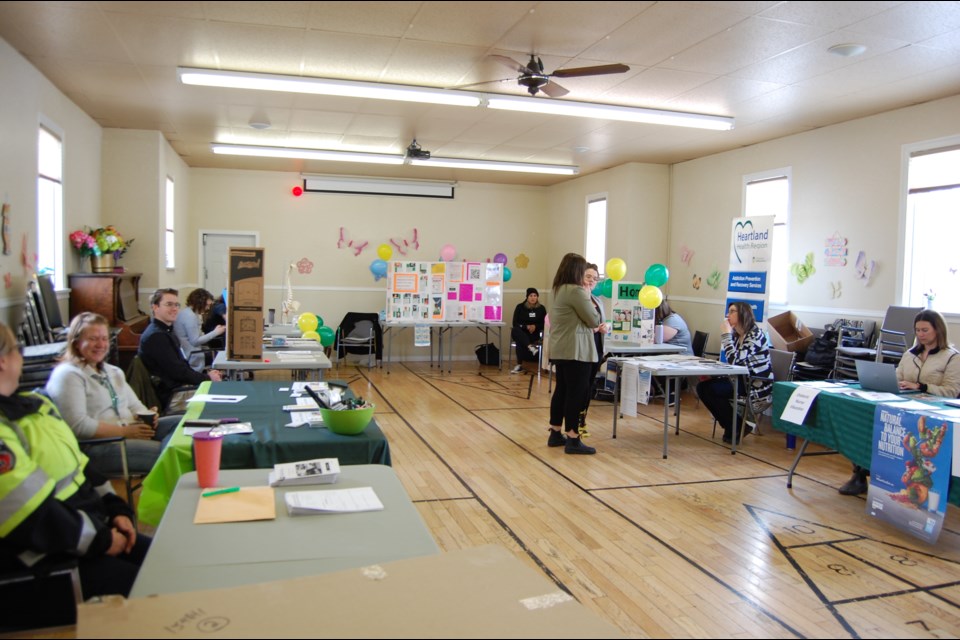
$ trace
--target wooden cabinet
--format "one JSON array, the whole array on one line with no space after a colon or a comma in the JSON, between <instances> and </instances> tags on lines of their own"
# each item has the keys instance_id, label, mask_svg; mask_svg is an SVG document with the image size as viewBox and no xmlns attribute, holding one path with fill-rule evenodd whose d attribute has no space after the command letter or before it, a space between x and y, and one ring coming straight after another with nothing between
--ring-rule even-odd
<instances>
[{"instance_id":1,"label":"wooden cabinet","mask_svg":"<svg viewBox=\"0 0 960 640\"><path fill-rule=\"evenodd\" d=\"M142 311L139 299L139 282L142 274L138 273L109 274L78 273L68 275L68 283L71 290L69 308L71 318L80 313L87 311L97 313L105 317L110 325L117 330L116 339L119 366L125 370L136 353L139 343L140 335L149 323L149 316Z\"/></svg>"}]
</instances>

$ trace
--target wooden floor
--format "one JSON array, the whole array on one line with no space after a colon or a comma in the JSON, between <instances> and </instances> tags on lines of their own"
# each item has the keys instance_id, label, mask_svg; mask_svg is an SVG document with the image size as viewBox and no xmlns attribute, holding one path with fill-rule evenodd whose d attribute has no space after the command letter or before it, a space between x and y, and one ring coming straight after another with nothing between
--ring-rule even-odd
<instances>
[{"instance_id":1,"label":"wooden floor","mask_svg":"<svg viewBox=\"0 0 960 640\"><path fill-rule=\"evenodd\" d=\"M712 418L686 393L682 399L682 433L670 436L670 457L662 460L662 402L641 408L644 415L620 421L616 440L611 437L612 405L594 401L587 420L596 456L571 456L546 445L549 398L546 376L516 375L471 363L456 363L453 372L441 374L426 364L394 363L390 370L345 367L329 376L350 380L353 391L377 403L376 419L390 441L393 465L437 541L444 551L494 542L502 545L632 637L818 637L823 638L960 637L960 515L952 505L938 544L931 547L865 515L865 499L840 496L835 489L850 476L850 463L835 455L804 459L791 491L784 484L794 454L785 449L785 437L764 424L764 435L748 437L737 456L711 434Z\"/></svg>"}]
</instances>

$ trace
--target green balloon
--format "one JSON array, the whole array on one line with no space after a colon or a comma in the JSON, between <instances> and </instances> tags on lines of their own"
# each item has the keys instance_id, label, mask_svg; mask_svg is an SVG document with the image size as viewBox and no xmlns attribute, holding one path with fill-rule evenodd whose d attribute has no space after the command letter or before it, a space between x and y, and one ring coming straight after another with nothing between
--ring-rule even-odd
<instances>
[{"instance_id":1,"label":"green balloon","mask_svg":"<svg viewBox=\"0 0 960 640\"><path fill-rule=\"evenodd\" d=\"M645 280L646 284L658 287L665 285L669 277L669 272L666 266L662 264L657 263L650 266L645 273Z\"/></svg>"},{"instance_id":2,"label":"green balloon","mask_svg":"<svg viewBox=\"0 0 960 640\"><path fill-rule=\"evenodd\" d=\"M603 285L602 281L598 281L595 285L591 292L593 296L598 297L603 296Z\"/></svg>"},{"instance_id":3,"label":"green balloon","mask_svg":"<svg viewBox=\"0 0 960 640\"><path fill-rule=\"evenodd\" d=\"M320 337L320 341L323 347L327 347L332 345L334 341L335 335L334 330L326 326L322 326L324 327L320 327L316 330Z\"/></svg>"},{"instance_id":4,"label":"green balloon","mask_svg":"<svg viewBox=\"0 0 960 640\"><path fill-rule=\"evenodd\" d=\"M613 280L607 277L601 284L601 293L603 297L612 298Z\"/></svg>"}]
</instances>

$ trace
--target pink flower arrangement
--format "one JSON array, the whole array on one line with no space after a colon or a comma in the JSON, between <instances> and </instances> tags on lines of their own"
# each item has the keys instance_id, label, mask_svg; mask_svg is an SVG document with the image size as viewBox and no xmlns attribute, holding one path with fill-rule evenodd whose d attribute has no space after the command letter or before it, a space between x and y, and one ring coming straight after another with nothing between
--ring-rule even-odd
<instances>
[{"instance_id":1,"label":"pink flower arrangement","mask_svg":"<svg viewBox=\"0 0 960 640\"><path fill-rule=\"evenodd\" d=\"M75 231L69 235L70 242L78 251L82 257L91 256L98 256L113 253L115 258L120 258L127 250L134 240L126 241L112 225L91 230L87 228Z\"/></svg>"}]
</instances>

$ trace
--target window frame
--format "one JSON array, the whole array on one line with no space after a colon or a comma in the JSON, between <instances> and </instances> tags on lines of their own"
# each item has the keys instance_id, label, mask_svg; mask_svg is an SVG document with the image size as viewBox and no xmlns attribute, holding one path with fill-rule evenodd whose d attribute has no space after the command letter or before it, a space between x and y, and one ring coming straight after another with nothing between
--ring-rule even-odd
<instances>
[{"instance_id":1,"label":"window frame","mask_svg":"<svg viewBox=\"0 0 960 640\"><path fill-rule=\"evenodd\" d=\"M772 286L768 286L767 304L781 306L789 304L789 287L788 268L777 268L784 265L775 260L778 255L778 246L782 244L783 257L785 264L789 267L790 231L790 225L792 217L792 196L793 190L792 167L788 166L742 175L742 211L744 216L770 214L747 214L747 198L749 185L776 180L785 179L787 187L787 195L785 211L786 222L774 222L774 231L776 235L777 227L783 227L782 242L778 242L775 235L771 257L771 265L767 277ZM784 299L774 299L772 283L775 279L781 282Z\"/></svg>"},{"instance_id":2,"label":"window frame","mask_svg":"<svg viewBox=\"0 0 960 640\"><path fill-rule=\"evenodd\" d=\"M593 262L590 251L591 243L591 205L601 201L605 203L603 213L603 254L601 260L597 262L599 274L601 278L605 278L605 266L606 260L608 233L607 235L609 216L609 198L607 192L588 195L585 199L584 222L584 256L588 262Z\"/></svg>"},{"instance_id":3,"label":"window frame","mask_svg":"<svg viewBox=\"0 0 960 640\"><path fill-rule=\"evenodd\" d=\"M56 289L64 289L65 283L66 261L64 223L65 164L65 135L63 129L45 117L40 117L37 126L36 192L37 196L36 205L37 244L36 248L37 262L35 269L41 268L41 257L45 255L44 249L53 252L53 265L42 265L53 269L54 283ZM44 132L59 143L59 176L51 176L43 172L41 145L41 136ZM45 205L46 198L40 194L49 190L52 185L55 199L53 212L41 211L41 207ZM41 230L49 225L52 216L52 233L45 233ZM45 236L49 236L51 244L47 247L41 246Z\"/></svg>"}]
</instances>

